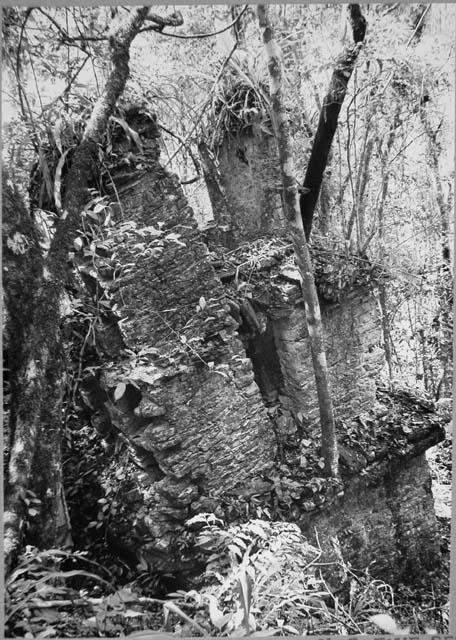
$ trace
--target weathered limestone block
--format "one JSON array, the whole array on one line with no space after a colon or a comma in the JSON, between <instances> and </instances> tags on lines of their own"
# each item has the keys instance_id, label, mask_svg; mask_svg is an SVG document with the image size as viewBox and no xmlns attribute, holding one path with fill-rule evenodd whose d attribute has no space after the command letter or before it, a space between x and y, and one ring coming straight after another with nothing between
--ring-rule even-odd
<instances>
[{"instance_id":1,"label":"weathered limestone block","mask_svg":"<svg viewBox=\"0 0 456 640\"><path fill-rule=\"evenodd\" d=\"M139 404L134 410L135 415L142 418L151 418L155 417L162 416L167 412L164 406L158 404L151 399L143 396Z\"/></svg>"},{"instance_id":2,"label":"weathered limestone block","mask_svg":"<svg viewBox=\"0 0 456 640\"><path fill-rule=\"evenodd\" d=\"M105 404L112 421L131 446L138 469L133 478L136 486L124 503L131 504L135 550L165 569L181 567L179 539L187 517L205 510L223 517L223 501L241 502L260 496L270 506L283 498L286 518L298 522L312 534L316 525L321 538L337 534L349 559L362 569L378 558L377 576L404 576L415 561L425 569L436 557L435 519L428 483L429 472L421 453L431 444L402 443L404 451L395 451L388 436L384 442L366 427L369 448L356 433L353 441L345 442L344 424L338 435L342 441L340 466L344 468L345 496L335 507L339 487L320 476L318 445L318 408L299 280L284 238L275 255L270 239L266 256L247 264L243 283L239 265L246 263L242 255L236 265L223 264L218 276L177 180L158 165L153 143L147 168L114 176L120 198L115 244L109 268L99 268L117 319L125 349L112 356L112 367L104 366L103 386L109 399ZM357 280L353 264L341 269L349 285L336 289L333 272L341 274L328 260L318 266L323 319L334 406L339 417L351 418L376 405L375 380L383 365L379 321L373 296ZM248 171L253 171L255 152L245 140L233 181L240 208L232 228L239 238L255 238L280 226L273 203L274 186L260 197L254 189L246 200L242 191ZM266 477L276 458L277 441L283 461L274 497ZM289 443L297 442L297 452L285 452ZM402 461L395 465L386 458L391 454ZM239 324L244 346L236 336ZM327 512L316 509L331 505ZM224 286L236 280L235 287Z\"/></svg>"},{"instance_id":3,"label":"weathered limestone block","mask_svg":"<svg viewBox=\"0 0 456 640\"><path fill-rule=\"evenodd\" d=\"M281 181L271 164L277 168L276 148L268 148L267 136L256 136L250 133L234 139L225 139L218 151L221 179L228 200L235 203L231 212L231 255L227 258L216 245L226 243L221 235L207 233L220 277L232 294L233 315L241 322L240 332L254 366L255 377L265 401L274 413L275 429L285 454L289 475L281 468L279 499L284 517L298 521L311 538L316 527L323 548L331 547L331 537L337 534L345 557L361 570L370 565L373 575L392 583L412 584L439 571L439 547L429 471L424 455L425 450L443 438L438 429L426 431L406 424L407 438L397 441L394 431L402 432L400 421L389 432L379 433L384 422L380 413L365 422L366 415L377 406L376 383L384 366L381 323L372 286L378 277L388 277L355 256L311 246L324 328L331 389L338 423L340 458L345 494L342 499L326 488L326 479L319 478L318 457L319 415L309 341L306 330L299 272L284 245L287 236L281 234L280 204L272 195ZM288 422L289 411L302 426L299 456L286 449L296 441ZM242 316L242 301L247 297L256 314L268 316L264 328ZM276 233L278 254L267 263L263 255L272 256L271 232ZM352 430L349 420L359 415L361 434ZM219 219L214 200L214 218ZM240 243L249 240L248 250ZM383 418L392 410L386 408Z\"/></svg>"},{"instance_id":4,"label":"weathered limestone block","mask_svg":"<svg viewBox=\"0 0 456 640\"><path fill-rule=\"evenodd\" d=\"M344 497L338 505L332 505L331 509L312 514L310 518L304 515L300 523L304 531L312 538L315 527L322 546L326 546L331 537L338 536L344 557L352 563L355 569L363 569L370 564L373 575L392 584L411 584L439 575L441 561L436 519L434 509L429 468L423 454L397 464L384 464L382 475L374 481L368 474L354 478L346 484Z\"/></svg>"},{"instance_id":5,"label":"weathered limestone block","mask_svg":"<svg viewBox=\"0 0 456 640\"><path fill-rule=\"evenodd\" d=\"M133 441L147 451L151 451L158 455L159 453L175 447L181 444L182 440L176 433L175 429L170 425L168 421L161 421L157 424L151 424L140 430L139 433L132 437Z\"/></svg>"},{"instance_id":6,"label":"weathered limestone block","mask_svg":"<svg viewBox=\"0 0 456 640\"><path fill-rule=\"evenodd\" d=\"M326 352L334 405L338 417L343 418L356 415L368 409L375 400L375 379L379 376L384 363L384 355L380 346L381 330L378 320L375 299L362 299L362 292L359 297L352 296L344 299L339 303L322 304L321 308L325 337ZM298 300L293 306L282 308L280 312L274 311L272 321L276 348L282 373L284 394L288 397L290 402L288 406L296 417L300 413L310 428L318 422L319 416L314 376L311 359L310 344L305 323L303 306ZM362 313L358 313L361 306Z\"/></svg>"},{"instance_id":7,"label":"weathered limestone block","mask_svg":"<svg viewBox=\"0 0 456 640\"><path fill-rule=\"evenodd\" d=\"M131 185L124 176L118 188L122 216L117 221L111 271L105 271L103 284L110 298L127 351L109 367L105 367L102 383L110 399L107 405L113 424L124 434L136 452L136 458L142 470L137 475L138 482L144 486L144 507L147 513L146 524L152 540L147 543L151 553L164 548L189 516L204 507L206 499L218 501L233 490L244 491L274 465L276 448L275 435L253 375L251 362L237 336L237 323L230 314L225 291L208 258L208 252L176 177L153 162L138 176L136 172ZM144 481L144 474L152 475L153 483Z\"/></svg>"},{"instance_id":8,"label":"weathered limestone block","mask_svg":"<svg viewBox=\"0 0 456 640\"><path fill-rule=\"evenodd\" d=\"M240 332L254 367L255 379L267 404L278 399L308 431L308 435L317 436L319 414L309 340L305 320L299 273L285 238L274 239L261 237L249 249L237 248L228 259L214 247L215 261L221 278L227 285L240 311L241 321ZM338 418L351 417L368 409L375 400L376 382L384 366L381 326L375 298L370 281L372 274L363 264L357 271L357 257L331 256L331 252L312 248L324 330L326 353L334 405ZM243 310L246 297L254 318L248 318ZM266 264L264 254L274 257Z\"/></svg>"},{"instance_id":9,"label":"weathered limestone block","mask_svg":"<svg viewBox=\"0 0 456 640\"><path fill-rule=\"evenodd\" d=\"M159 494L167 498L172 505L176 507L185 507L191 504L198 496L198 491L195 486L188 485L188 483L182 481L162 479L161 481L156 484L156 489Z\"/></svg>"},{"instance_id":10,"label":"weathered limestone block","mask_svg":"<svg viewBox=\"0 0 456 640\"><path fill-rule=\"evenodd\" d=\"M286 228L281 199L280 173L275 138L254 125L249 132L240 133L235 137L227 135L217 153L221 179L231 214L230 227L235 243L257 238L266 234L282 232ZM219 220L217 203L213 203L215 221Z\"/></svg>"}]
</instances>

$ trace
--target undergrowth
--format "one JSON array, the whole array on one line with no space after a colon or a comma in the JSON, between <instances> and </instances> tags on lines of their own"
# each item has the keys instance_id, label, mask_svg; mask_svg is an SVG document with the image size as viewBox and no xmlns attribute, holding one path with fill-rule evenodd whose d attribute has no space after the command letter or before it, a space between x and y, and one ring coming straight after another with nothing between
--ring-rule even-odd
<instances>
[{"instance_id":1,"label":"undergrowth","mask_svg":"<svg viewBox=\"0 0 456 640\"><path fill-rule=\"evenodd\" d=\"M188 617L177 622L177 628L183 636L203 631L210 636L281 635L333 633L338 634L373 632L375 628L369 618L372 614L391 609L394 603L394 595L391 587L381 581L373 579L368 572L356 574L343 561L331 563L330 572L337 577L337 586L331 586L325 577L328 572L328 563L321 563L322 551L307 542L295 524L254 520L244 524L225 527L224 523L212 515L202 514L189 521L189 525L201 527L197 539L198 546L208 552L206 571L201 577L198 589L170 594L174 602Z\"/></svg>"},{"instance_id":2,"label":"undergrowth","mask_svg":"<svg viewBox=\"0 0 456 640\"><path fill-rule=\"evenodd\" d=\"M154 618L157 602L153 599L145 599L127 588L117 589L108 570L88 559L85 552L70 552L58 549L40 551L28 545L20 557L16 568L5 581L5 637L43 638L54 637L94 637L117 636L150 626ZM80 568L85 564L90 570Z\"/></svg>"},{"instance_id":3,"label":"undergrowth","mask_svg":"<svg viewBox=\"0 0 456 640\"><path fill-rule=\"evenodd\" d=\"M139 640L158 630L181 636L210 636L221 637L341 634L374 634L380 631L397 635L408 633L438 633L432 624L437 619L438 632L444 632L449 618L446 609L436 606L434 613L425 602L405 610L390 585L372 577L368 571L357 572L337 554L337 561L325 562L323 550L308 543L296 524L258 520L227 526L213 514L201 514L188 521L188 527L195 537L197 547L206 557L205 571L194 580L194 589L175 591L162 600L146 594L138 580L120 587L107 569L87 559L86 552L71 552L55 549L40 551L29 545L19 559L17 567L6 580L6 636L32 638L61 637L114 637L128 635ZM406 601L413 601L409 592Z\"/></svg>"}]
</instances>

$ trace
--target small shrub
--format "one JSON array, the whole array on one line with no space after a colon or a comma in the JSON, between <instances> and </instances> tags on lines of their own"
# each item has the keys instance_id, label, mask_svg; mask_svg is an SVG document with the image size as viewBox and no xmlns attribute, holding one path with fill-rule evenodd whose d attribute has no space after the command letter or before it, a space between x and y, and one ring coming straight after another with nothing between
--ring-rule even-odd
<instances>
[{"instance_id":1,"label":"small shrub","mask_svg":"<svg viewBox=\"0 0 456 640\"><path fill-rule=\"evenodd\" d=\"M89 637L116 636L142 629L150 625L156 615L157 601L150 598L142 598L128 588L116 590L112 584L97 574L79 569L65 569L69 564L87 562L84 552L71 553L58 549L40 551L29 545L19 559L17 567L6 580L5 587L6 604L5 629L7 637L45 638L50 637Z\"/></svg>"},{"instance_id":2,"label":"small shrub","mask_svg":"<svg viewBox=\"0 0 456 640\"><path fill-rule=\"evenodd\" d=\"M339 634L366 633L375 629L368 617L392 605L392 591L385 583L371 578L367 573L358 576L341 560L342 567L334 567L340 575L345 575L349 594L344 604L324 579L319 562L322 552L308 543L297 526L289 523L254 520L244 524L227 527L213 515L203 514L188 521L190 527L201 526L196 543L209 554L199 590L181 591L171 594L175 607L172 612L182 635L201 633L218 636L316 634L327 633Z\"/></svg>"}]
</instances>

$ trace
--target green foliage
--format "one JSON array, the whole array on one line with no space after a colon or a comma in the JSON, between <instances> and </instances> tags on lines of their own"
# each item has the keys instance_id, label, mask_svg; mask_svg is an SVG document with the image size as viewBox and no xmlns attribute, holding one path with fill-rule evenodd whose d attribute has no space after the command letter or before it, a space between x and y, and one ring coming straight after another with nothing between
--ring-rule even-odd
<instances>
[{"instance_id":1,"label":"green foliage","mask_svg":"<svg viewBox=\"0 0 456 640\"><path fill-rule=\"evenodd\" d=\"M135 512L140 508L135 501L125 502L123 496L128 493L138 495L138 484L135 480L134 468L123 441L118 438L115 443L104 440L95 428L85 423L85 419L81 411L77 417L71 419L68 426L69 434L64 456L66 473L65 482L67 500L71 521L76 525L73 530L73 537L76 547L85 551L90 559L109 567L113 577L121 584L132 578L135 566L135 560L130 552L122 547L120 532L131 539L133 532L129 531L132 518L131 512Z\"/></svg>"},{"instance_id":2,"label":"green foliage","mask_svg":"<svg viewBox=\"0 0 456 640\"><path fill-rule=\"evenodd\" d=\"M227 133L235 135L243 131L250 130L252 125L256 125L267 134L272 135L270 116L270 106L267 71L261 57L245 51L238 51L233 55L228 64L222 80L218 85L213 102L213 111L210 117L213 121L211 127L212 133L211 146L217 146Z\"/></svg>"},{"instance_id":3,"label":"green foliage","mask_svg":"<svg viewBox=\"0 0 456 640\"><path fill-rule=\"evenodd\" d=\"M5 629L13 635L26 632L34 634L42 632L48 627L47 632L38 637L57 636L58 626L53 629L53 624L58 625L60 619L59 608L64 602L72 604L75 598L79 597L75 589L69 586L69 581L76 578L109 586L106 580L95 574L80 569L70 570L63 569L62 564L84 560L84 553L70 553L64 550L54 549L39 551L33 547L27 546L18 563L16 568L7 579L5 583L6 607Z\"/></svg>"},{"instance_id":4,"label":"green foliage","mask_svg":"<svg viewBox=\"0 0 456 640\"><path fill-rule=\"evenodd\" d=\"M6 603L5 632L10 637L20 636L41 638L52 637L65 637L116 636L140 630L150 625L156 616L157 601L150 598L142 598L128 587L115 590L111 581L107 581L99 575L109 573L100 566L96 566L98 574L80 569L67 569L72 564L87 564L86 553L80 552L71 553L60 549L41 550L28 546L20 558L16 568L6 581L5 587Z\"/></svg>"},{"instance_id":5,"label":"green foliage","mask_svg":"<svg viewBox=\"0 0 456 640\"><path fill-rule=\"evenodd\" d=\"M381 581L372 579L368 573L357 575L341 560L332 567L340 579L336 589L330 586L323 575L323 568L328 569L328 563L318 564L323 552L307 543L297 525L256 520L226 528L222 521L210 514L201 514L187 522L190 527L201 527L197 540L197 545L208 553L207 564L199 589L171 594L179 611L173 610L178 619L178 628L184 636L197 625L210 635L219 636L314 634L319 633L368 633L373 628L367 616L391 607L393 598L391 588Z\"/></svg>"}]
</instances>

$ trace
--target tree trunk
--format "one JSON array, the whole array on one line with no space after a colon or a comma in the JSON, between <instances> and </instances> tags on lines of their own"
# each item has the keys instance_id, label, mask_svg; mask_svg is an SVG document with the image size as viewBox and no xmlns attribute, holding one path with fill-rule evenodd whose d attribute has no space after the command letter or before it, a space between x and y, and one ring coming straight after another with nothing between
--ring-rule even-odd
<instances>
[{"instance_id":1,"label":"tree trunk","mask_svg":"<svg viewBox=\"0 0 456 640\"><path fill-rule=\"evenodd\" d=\"M381 313L381 321L384 345L385 358L387 363L389 381L392 382L393 376L392 357L390 323L387 308L387 292L385 283L381 282L379 285L379 299L378 297Z\"/></svg>"},{"instance_id":2,"label":"tree trunk","mask_svg":"<svg viewBox=\"0 0 456 640\"><path fill-rule=\"evenodd\" d=\"M33 460L31 476L33 480L32 490L41 501L41 506L39 514L31 519L26 537L28 542L39 548L54 548L63 546L68 547L72 546L71 527L63 486L63 475L61 449L62 429L62 402L64 390L64 379L62 361L61 346L59 343L51 354L50 363L46 372L45 389L45 394L43 398L40 417L40 428Z\"/></svg>"},{"instance_id":3,"label":"tree trunk","mask_svg":"<svg viewBox=\"0 0 456 640\"><path fill-rule=\"evenodd\" d=\"M289 125L283 102L282 87L282 73L281 52L275 41L266 6L258 5L259 25L263 30L263 37L268 63L272 109L272 115L278 148L283 188L283 198L285 211L302 282L302 290L318 398L322 436L321 441L326 474L333 477L338 477L338 454L333 407L329 384L320 308L315 283L312 264L300 213L297 184L294 174L294 166Z\"/></svg>"},{"instance_id":4,"label":"tree trunk","mask_svg":"<svg viewBox=\"0 0 456 640\"><path fill-rule=\"evenodd\" d=\"M22 419L24 365L29 361L27 345L34 330L30 323L36 301L35 297L43 270L43 260L35 226L18 192L4 175L3 186L4 212L4 290L5 312L4 340L5 376L10 388L8 424L5 425L7 462L13 450L17 458L17 449L23 447L22 460L29 458L33 461L33 493L41 502L39 518L35 515L31 521L31 528L35 528L32 542L38 546L55 546L57 541L67 539L68 530L65 524L57 524L56 513L67 513L63 492L59 488L62 476L59 443L55 436L60 432L61 411L62 377L59 371L58 345L54 345L56 352L51 361L43 388L44 398L41 403L40 427L34 448L32 440L21 437L17 421ZM36 503L30 506L36 510ZM59 528L60 534L55 535Z\"/></svg>"},{"instance_id":5,"label":"tree trunk","mask_svg":"<svg viewBox=\"0 0 456 640\"><path fill-rule=\"evenodd\" d=\"M329 181L329 176L327 175L321 186L321 190L319 204L318 227L318 232L324 236L328 234L331 227L331 197Z\"/></svg>"},{"instance_id":6,"label":"tree trunk","mask_svg":"<svg viewBox=\"0 0 456 640\"><path fill-rule=\"evenodd\" d=\"M29 321L23 332L23 358L17 374L17 409L15 420L14 438L9 460L5 497L4 530L5 554L5 574L11 571L15 557L21 546L23 526L27 516L24 499L29 484L42 414L42 403L46 397L46 375L51 364L53 351L60 342L60 307L67 278L68 256L78 229L81 214L90 197L89 186L97 172L98 146L117 101L124 89L129 73L129 47L147 17L149 7L136 8L110 37L112 69L101 96L96 102L84 134L83 141L76 150L67 178L64 212L57 225L54 237L39 281L35 287L35 293ZM60 429L54 429L55 448L60 447Z\"/></svg>"},{"instance_id":7,"label":"tree trunk","mask_svg":"<svg viewBox=\"0 0 456 640\"><path fill-rule=\"evenodd\" d=\"M28 381L37 371L35 364L30 358L31 339L36 335L38 344L42 337L40 327L34 332L31 323L37 293L43 274L43 262L37 233L32 220L18 191L4 173L3 176L3 283L5 307L4 344L5 376L9 382L11 393L7 430L7 456L8 472L5 485L6 501L4 517L4 547L8 570L9 559L20 544L22 522L25 516L25 501L29 478L29 472L35 450L36 426L34 422L27 423L26 414L37 410L35 399L24 393L28 388Z\"/></svg>"},{"instance_id":8,"label":"tree trunk","mask_svg":"<svg viewBox=\"0 0 456 640\"><path fill-rule=\"evenodd\" d=\"M355 44L344 51L337 61L336 66L333 72L328 91L324 99L304 181L303 186L303 191L300 197L300 208L307 241L311 233L313 217L321 186L324 172L328 162L328 157L332 142L337 126L338 118L347 90L348 82L352 74L366 31L366 22L357 3L348 5L354 40Z\"/></svg>"}]
</instances>

